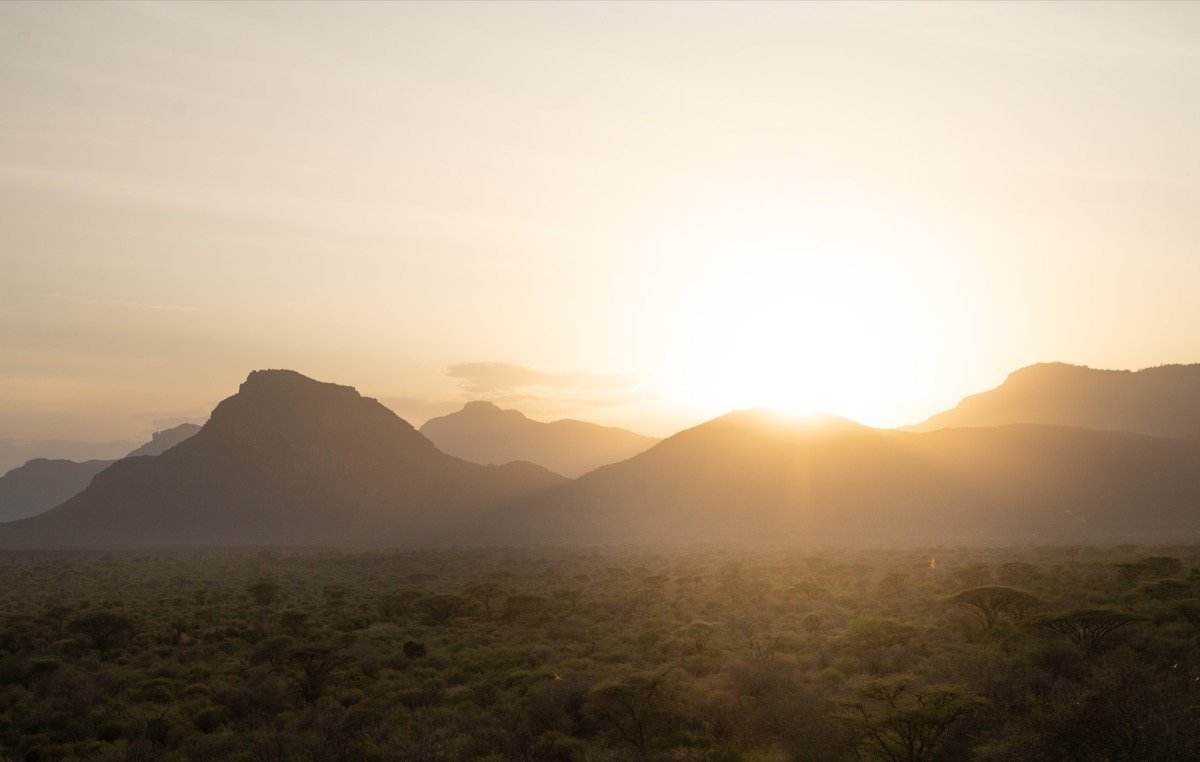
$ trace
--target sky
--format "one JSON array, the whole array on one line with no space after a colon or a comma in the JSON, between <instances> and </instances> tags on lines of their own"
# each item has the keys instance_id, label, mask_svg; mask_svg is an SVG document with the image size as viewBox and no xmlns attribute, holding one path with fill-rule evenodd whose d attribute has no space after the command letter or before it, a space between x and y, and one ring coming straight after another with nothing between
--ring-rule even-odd
<instances>
[{"instance_id":1,"label":"sky","mask_svg":"<svg viewBox=\"0 0 1200 762\"><path fill-rule=\"evenodd\" d=\"M545 420L572 416L661 436L738 407L831 411L877 427L915 423L1039 360L1123 369L1200 360L1200 4L466 3L5 3L0 15L0 440L133 441L177 421L200 420L253 369L284 367L359 388L415 424L482 397Z\"/></svg>"}]
</instances>

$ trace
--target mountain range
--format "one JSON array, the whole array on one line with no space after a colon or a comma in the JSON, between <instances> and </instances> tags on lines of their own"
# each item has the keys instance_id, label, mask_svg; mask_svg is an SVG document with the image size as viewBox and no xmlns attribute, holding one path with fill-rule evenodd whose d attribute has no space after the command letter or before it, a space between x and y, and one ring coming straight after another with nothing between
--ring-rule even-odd
<instances>
[{"instance_id":1,"label":"mountain range","mask_svg":"<svg viewBox=\"0 0 1200 762\"><path fill-rule=\"evenodd\" d=\"M359 543L412 545L453 542L484 515L564 481L562 477L527 462L485 467L444 454L416 430L377 401L363 397L350 387L318 382L288 370L253 371L236 394L219 403L198 433L158 456L124 458L98 474L82 492L46 513L0 526L0 547L329 544Z\"/></svg>"},{"instance_id":2,"label":"mountain range","mask_svg":"<svg viewBox=\"0 0 1200 762\"><path fill-rule=\"evenodd\" d=\"M634 459L601 468L535 500L513 525L539 542L690 543L763 542L778 544L902 544L960 543L990 545L1200 539L1200 441L1034 424L911 432L868 428L843 419L789 420L767 411L735 412L675 435Z\"/></svg>"},{"instance_id":3,"label":"mountain range","mask_svg":"<svg viewBox=\"0 0 1200 762\"><path fill-rule=\"evenodd\" d=\"M79 462L89 460L113 460L121 457L139 444L133 441L86 442L56 439L42 439L34 440L7 438L0 438L0 475L33 459L41 458L58 460L65 459Z\"/></svg>"},{"instance_id":4,"label":"mountain range","mask_svg":"<svg viewBox=\"0 0 1200 762\"><path fill-rule=\"evenodd\" d=\"M117 461L97 459L79 462L65 459L36 458L0 476L0 522L16 520L39 514L58 505L82 491L96 475ZM169 429L153 433L151 440L133 450L125 457L155 456L195 434L201 427L195 424L185 423Z\"/></svg>"},{"instance_id":5,"label":"mountain range","mask_svg":"<svg viewBox=\"0 0 1200 762\"><path fill-rule=\"evenodd\" d=\"M530 461L566 477L576 477L603 465L623 460L646 450L659 441L624 429L567 419L547 423L531 420L518 410L500 408L491 402L475 401L467 403L459 412L429 420L419 430L445 453L481 464L501 464L513 461Z\"/></svg>"},{"instance_id":6,"label":"mountain range","mask_svg":"<svg viewBox=\"0 0 1200 762\"><path fill-rule=\"evenodd\" d=\"M637 454L570 480L529 462L484 466L448 454L384 406L349 387L315 381L292 371L253 371L235 395L221 402L198 433L156 457L126 457L100 472L82 492L41 515L0 526L0 548L103 547L205 545L494 545L630 543L925 544L1100 543L1200 539L1200 439L1034 421L913 431L874 429L834 417L799 419L756 410L731 413L674 435ZM1139 415L1078 406L1110 421L1158 421L1148 400L1129 402ZM1035 366L1013 374L1008 382L1110 372ZM468 405L458 420L497 415L522 424L509 412ZM1183 406L1190 391L1183 384L1154 404ZM1031 391L1023 399L1045 398Z\"/></svg>"},{"instance_id":7,"label":"mountain range","mask_svg":"<svg viewBox=\"0 0 1200 762\"><path fill-rule=\"evenodd\" d=\"M1132 432L1160 436L1200 436L1200 364L1166 365L1138 370L1102 370L1061 363L1041 363L1012 372L999 387L964 399L954 408L934 416L911 428L922 431L965 426L993 426L1014 423L1040 423Z\"/></svg>"}]
</instances>

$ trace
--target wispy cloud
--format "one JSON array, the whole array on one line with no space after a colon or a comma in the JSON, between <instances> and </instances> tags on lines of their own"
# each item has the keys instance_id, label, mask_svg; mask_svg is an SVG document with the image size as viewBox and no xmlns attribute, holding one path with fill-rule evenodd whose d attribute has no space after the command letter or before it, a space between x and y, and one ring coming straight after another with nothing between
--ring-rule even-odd
<instances>
[{"instance_id":1,"label":"wispy cloud","mask_svg":"<svg viewBox=\"0 0 1200 762\"><path fill-rule=\"evenodd\" d=\"M179 305L154 303L118 301L110 303L114 306L145 310L175 312L201 312L203 308L187 305Z\"/></svg>"},{"instance_id":2,"label":"wispy cloud","mask_svg":"<svg viewBox=\"0 0 1200 762\"><path fill-rule=\"evenodd\" d=\"M76 297L62 294L50 293L47 297L81 305L111 307L134 310L144 310L164 312L200 312L204 309L197 306L137 301L85 298Z\"/></svg>"},{"instance_id":3,"label":"wispy cloud","mask_svg":"<svg viewBox=\"0 0 1200 762\"><path fill-rule=\"evenodd\" d=\"M479 395L510 395L518 390L538 387L562 390L575 389L593 391L614 391L627 388L634 384L635 380L626 376L589 373L554 373L506 362L474 362L451 365L447 369L447 375L460 380L466 392Z\"/></svg>"},{"instance_id":4,"label":"wispy cloud","mask_svg":"<svg viewBox=\"0 0 1200 762\"><path fill-rule=\"evenodd\" d=\"M591 398L570 400L564 402L590 408L598 408L621 407L661 399L658 395L634 392L606 395Z\"/></svg>"}]
</instances>

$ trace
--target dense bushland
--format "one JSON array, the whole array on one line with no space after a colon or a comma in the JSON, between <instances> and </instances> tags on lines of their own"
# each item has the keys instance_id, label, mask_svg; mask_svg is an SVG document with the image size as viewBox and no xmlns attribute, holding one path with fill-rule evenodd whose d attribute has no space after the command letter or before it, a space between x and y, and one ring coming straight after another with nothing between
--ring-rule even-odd
<instances>
[{"instance_id":1,"label":"dense bushland","mask_svg":"<svg viewBox=\"0 0 1200 762\"><path fill-rule=\"evenodd\" d=\"M1200 547L1124 548L935 549L922 551L538 550L406 552L14 553L0 556L0 759L425 760L495 759L534 760L1163 760L1200 758Z\"/></svg>"}]
</instances>

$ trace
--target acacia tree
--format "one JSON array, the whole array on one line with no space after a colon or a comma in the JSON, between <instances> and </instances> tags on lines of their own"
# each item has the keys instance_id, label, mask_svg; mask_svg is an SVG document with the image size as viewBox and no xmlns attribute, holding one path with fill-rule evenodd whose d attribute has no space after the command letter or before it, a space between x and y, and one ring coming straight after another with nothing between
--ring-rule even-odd
<instances>
[{"instance_id":1,"label":"acacia tree","mask_svg":"<svg viewBox=\"0 0 1200 762\"><path fill-rule=\"evenodd\" d=\"M1028 585L1038 580L1041 574L1037 566L1027 562L1019 561L1003 563L997 569L997 579L1004 585Z\"/></svg>"},{"instance_id":2,"label":"acacia tree","mask_svg":"<svg viewBox=\"0 0 1200 762\"><path fill-rule=\"evenodd\" d=\"M757 661L766 664L773 662L784 638L784 632L766 623L751 621L743 619L732 622L732 628L746 645L752 658Z\"/></svg>"},{"instance_id":3,"label":"acacia tree","mask_svg":"<svg viewBox=\"0 0 1200 762\"><path fill-rule=\"evenodd\" d=\"M1080 609L1040 618L1032 623L1038 629L1066 636L1078 647L1084 656L1091 656L1098 652L1109 635L1118 629L1146 620L1146 617L1108 608Z\"/></svg>"},{"instance_id":4,"label":"acacia tree","mask_svg":"<svg viewBox=\"0 0 1200 762\"><path fill-rule=\"evenodd\" d=\"M384 619L394 619L409 614L418 601L424 597L424 593L415 589L402 589L384 595L378 602L380 614Z\"/></svg>"},{"instance_id":5,"label":"acacia tree","mask_svg":"<svg viewBox=\"0 0 1200 762\"><path fill-rule=\"evenodd\" d=\"M83 635L92 647L102 652L108 652L133 633L135 622L129 615L114 611L96 611L81 615L70 622L70 629Z\"/></svg>"},{"instance_id":6,"label":"acacia tree","mask_svg":"<svg viewBox=\"0 0 1200 762\"><path fill-rule=\"evenodd\" d=\"M716 624L707 621L697 620L677 629L677 634L691 645L694 654L703 654L707 649L708 644L716 634L717 630Z\"/></svg>"},{"instance_id":7,"label":"acacia tree","mask_svg":"<svg viewBox=\"0 0 1200 762\"><path fill-rule=\"evenodd\" d=\"M1141 579L1149 575L1150 571L1149 567L1143 563L1138 562L1134 563L1122 563L1114 564L1114 567L1120 577L1127 587L1132 587Z\"/></svg>"},{"instance_id":8,"label":"acacia tree","mask_svg":"<svg viewBox=\"0 0 1200 762\"><path fill-rule=\"evenodd\" d=\"M937 686L921 687L913 676L898 676L869 683L864 687L861 700L846 705L846 711L842 716L858 727L862 733L862 749L871 756L891 762L921 762L936 759L952 727L986 704L985 699L954 686Z\"/></svg>"},{"instance_id":9,"label":"acacia tree","mask_svg":"<svg viewBox=\"0 0 1200 762\"><path fill-rule=\"evenodd\" d=\"M260 630L264 636L270 634L270 607L281 598L282 588L274 581L267 579L260 579L247 587L247 593L261 608Z\"/></svg>"},{"instance_id":10,"label":"acacia tree","mask_svg":"<svg viewBox=\"0 0 1200 762\"><path fill-rule=\"evenodd\" d=\"M1170 608L1184 621L1198 633L1200 633L1200 599L1192 598L1174 600L1170 602Z\"/></svg>"},{"instance_id":11,"label":"acacia tree","mask_svg":"<svg viewBox=\"0 0 1200 762\"><path fill-rule=\"evenodd\" d=\"M1181 579L1159 579L1143 583L1138 586L1137 593L1156 600L1167 601L1191 598L1193 586L1189 580Z\"/></svg>"},{"instance_id":12,"label":"acacia tree","mask_svg":"<svg viewBox=\"0 0 1200 762\"><path fill-rule=\"evenodd\" d=\"M620 679L602 683L593 689L586 709L604 727L633 747L639 759L648 761L654 740L670 730L674 717L672 710L673 687L669 680L669 672L631 674Z\"/></svg>"},{"instance_id":13,"label":"acacia tree","mask_svg":"<svg viewBox=\"0 0 1200 762\"><path fill-rule=\"evenodd\" d=\"M516 594L507 597L502 610L501 617L504 621L509 622L533 618L541 614L546 609L547 601L543 596L527 594Z\"/></svg>"},{"instance_id":14,"label":"acacia tree","mask_svg":"<svg viewBox=\"0 0 1200 762\"><path fill-rule=\"evenodd\" d=\"M1149 576L1153 578L1162 578L1173 577L1183 572L1183 564L1180 558L1167 556L1149 556L1142 559L1141 563L1146 569Z\"/></svg>"},{"instance_id":15,"label":"acacia tree","mask_svg":"<svg viewBox=\"0 0 1200 762\"><path fill-rule=\"evenodd\" d=\"M260 606L264 608L268 608L280 599L282 588L275 582L268 579L262 579L250 584L247 588L247 592L254 601Z\"/></svg>"},{"instance_id":16,"label":"acacia tree","mask_svg":"<svg viewBox=\"0 0 1200 762\"><path fill-rule=\"evenodd\" d=\"M964 589L950 596L950 602L969 608L976 613L984 630L990 630L1002 614L1007 614L1018 622L1022 621L1031 609L1040 604L1040 599L1029 593L1007 586L990 585Z\"/></svg>"},{"instance_id":17,"label":"acacia tree","mask_svg":"<svg viewBox=\"0 0 1200 762\"><path fill-rule=\"evenodd\" d=\"M554 597L567 603L570 611L576 611L579 603L583 596L583 591L578 588L559 588L554 593Z\"/></svg>"},{"instance_id":18,"label":"acacia tree","mask_svg":"<svg viewBox=\"0 0 1200 762\"><path fill-rule=\"evenodd\" d=\"M311 644L293 648L287 658L294 668L290 678L300 697L307 706L315 703L323 693L333 670L343 662L344 658L337 647L331 644Z\"/></svg>"},{"instance_id":19,"label":"acacia tree","mask_svg":"<svg viewBox=\"0 0 1200 762\"><path fill-rule=\"evenodd\" d=\"M297 637L301 635L305 627L309 617L308 613L299 609L289 609L282 612L280 616L280 624L292 637Z\"/></svg>"},{"instance_id":20,"label":"acacia tree","mask_svg":"<svg viewBox=\"0 0 1200 762\"><path fill-rule=\"evenodd\" d=\"M467 585L464 589L464 594L482 605L487 616L491 616L490 603L501 593L501 589L499 585L493 582L487 581L478 581Z\"/></svg>"},{"instance_id":21,"label":"acacia tree","mask_svg":"<svg viewBox=\"0 0 1200 762\"><path fill-rule=\"evenodd\" d=\"M335 617L345 622L347 619L346 611L347 599L349 595L349 588L343 584L331 584L324 587L323 592L325 596L326 606L330 613Z\"/></svg>"},{"instance_id":22,"label":"acacia tree","mask_svg":"<svg viewBox=\"0 0 1200 762\"><path fill-rule=\"evenodd\" d=\"M203 610L205 619L207 626L211 628L215 626L215 609L213 603L213 597L207 589L201 588L193 591L193 599L195 604L198 608Z\"/></svg>"},{"instance_id":23,"label":"acacia tree","mask_svg":"<svg viewBox=\"0 0 1200 762\"><path fill-rule=\"evenodd\" d=\"M425 612L429 621L436 624L442 624L460 614L467 605L467 601L460 596L449 594L440 594L427 597L421 601L421 607Z\"/></svg>"},{"instance_id":24,"label":"acacia tree","mask_svg":"<svg viewBox=\"0 0 1200 762\"><path fill-rule=\"evenodd\" d=\"M787 588L785 592L792 597L810 604L817 598L827 592L821 585L811 580L804 580Z\"/></svg>"}]
</instances>

